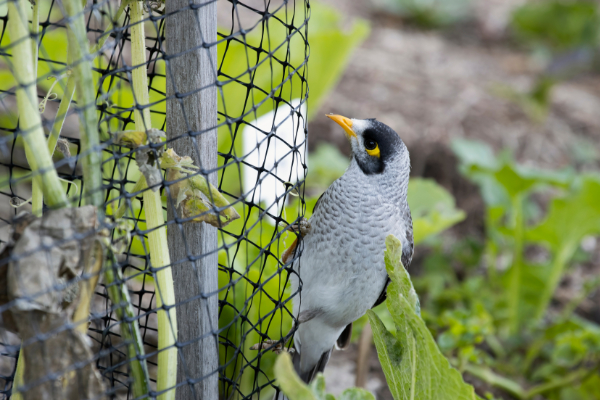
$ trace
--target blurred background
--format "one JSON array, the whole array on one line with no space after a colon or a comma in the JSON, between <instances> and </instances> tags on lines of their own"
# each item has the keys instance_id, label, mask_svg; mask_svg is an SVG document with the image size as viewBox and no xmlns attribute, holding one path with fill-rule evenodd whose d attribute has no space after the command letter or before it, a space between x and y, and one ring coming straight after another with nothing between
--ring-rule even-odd
<instances>
[{"instance_id":1,"label":"blurred background","mask_svg":"<svg viewBox=\"0 0 600 400\"><path fill-rule=\"evenodd\" d=\"M600 97L600 22L598 1L524 0L378 0L362 1L320 0L340 12L349 25L358 20L369 21L370 33L353 53L341 78L309 123L309 188L329 173L332 179L343 171L350 147L340 129L323 116L329 112L353 118L376 118L395 129L410 149L413 178L432 179L448 192L465 217L448 230L419 244L409 270L421 300L423 316L442 350L481 396L502 399L524 398L547 399L600 399L600 380L597 373L600 313L599 189ZM326 372L328 388L337 394L357 380L357 363L367 363L366 368L358 367L358 381L382 399L392 399L374 350L365 356L364 344L359 352L360 325L354 332L356 343L346 352L335 352ZM444 206L433 192L412 199L413 218L423 202L431 202L443 210ZM558 385L538 392L529 390L551 381ZM331 161L339 150L339 169L332 174ZM331 181L325 179L315 195ZM484 378L482 371L495 373Z\"/></svg>"},{"instance_id":2,"label":"blurred background","mask_svg":"<svg viewBox=\"0 0 600 400\"><path fill-rule=\"evenodd\" d=\"M220 313L221 334L240 354L221 350L222 375L238 383L240 393L266 396L274 358L270 352L257 360L249 348L263 337L280 338L291 328L291 317L280 312L262 325L273 309L272 300L290 295L284 281L265 279L281 273L277 259L291 240L273 222L276 217L292 221L304 211L309 218L317 198L347 168L350 149L342 130L323 115L333 113L352 118L375 118L393 128L408 146L413 166L409 197L415 228L415 255L409 269L421 301L422 315L442 352L484 399L600 400L600 98L600 4L593 0L322 0L301 4L250 0L242 3L220 0L219 6L219 39L242 28L255 27L242 42L223 40L218 44L220 80L248 73L261 91L230 81L218 103L231 116L245 115L235 127L220 121L218 150L223 154L249 154L247 165L273 170L281 181L300 182L308 163L303 200L282 198L289 188L270 176L254 191L258 171L236 165L220 171L220 188L231 200L251 194L253 203L264 205L265 215L236 203L241 219L228 226L220 246L240 232L247 236L240 255L221 251L218 262L243 276L235 286L219 293L220 300L235 306ZM130 63L130 44L115 34L94 62L101 111L100 126L103 142L118 130L131 129L133 96L126 74L115 70ZM349 386L362 385L383 400L391 400L365 318L355 324L351 349L334 352L325 374L328 390L337 395ZM51 126L64 90L64 81L55 86L47 77L66 66L66 38L58 7L44 8L48 20L56 24L41 39L38 90L45 127ZM10 155L0 154L1 219L7 222L17 206L30 197L31 184L8 182L27 174L22 142L15 137ZM145 346L156 349L154 298L141 299L154 290L150 274L145 275L145 238L135 236L128 254L142 261L123 267L126 275L140 275L127 281L142 313L147 312ZM153 127L165 130L165 62L157 55L162 24L146 22ZM0 133L7 137L16 131L15 102L10 90L16 85L6 63L0 58ZM105 181L112 179L108 200L117 200L126 185L129 191L140 175L135 165L118 171L114 148L104 154ZM307 16L310 59L304 70L305 42L300 33L286 40L287 31L272 19L263 25L260 11L271 7L300 27ZM280 70L265 62L253 70L266 56L258 52L255 60L247 57L248 45L273 47L286 42L292 61ZM96 42L118 7L118 1L89 2L98 5L97 14L87 15L89 41ZM78 118L70 114L60 135L67 140L55 155L56 162L79 152ZM282 141L300 146L295 152L271 153L258 143L261 132L274 128ZM7 389L14 370L16 338L3 339L0 367ZM58 171L73 183L64 187L73 198L80 194L81 167L75 158ZM298 72L283 85L281 101L265 95L282 80L291 64ZM145 230L140 200L132 200L131 221ZM376 310L390 331L395 329L384 304ZM231 284L231 270L220 269L220 289ZM257 30L262 26L271 28L266 44ZM0 3L0 26L5 26L6 2ZM3 241L9 232L5 224L0 231ZM305 123L308 127L308 143L303 142ZM252 285L267 282L258 293ZM3 34L0 47L10 44ZM148 12L161 15L159 6Z\"/></svg>"}]
</instances>

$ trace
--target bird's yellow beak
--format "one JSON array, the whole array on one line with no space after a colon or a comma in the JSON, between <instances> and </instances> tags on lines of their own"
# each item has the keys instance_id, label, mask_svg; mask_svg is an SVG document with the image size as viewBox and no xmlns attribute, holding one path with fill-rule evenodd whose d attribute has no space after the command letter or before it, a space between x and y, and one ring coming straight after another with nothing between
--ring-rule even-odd
<instances>
[{"instance_id":1,"label":"bird's yellow beak","mask_svg":"<svg viewBox=\"0 0 600 400\"><path fill-rule=\"evenodd\" d=\"M351 119L344 117L340 115L334 115L330 114L325 116L331 119L337 123L343 128L346 133L348 138L354 137L357 138L356 134L352 129L352 127L353 123Z\"/></svg>"}]
</instances>

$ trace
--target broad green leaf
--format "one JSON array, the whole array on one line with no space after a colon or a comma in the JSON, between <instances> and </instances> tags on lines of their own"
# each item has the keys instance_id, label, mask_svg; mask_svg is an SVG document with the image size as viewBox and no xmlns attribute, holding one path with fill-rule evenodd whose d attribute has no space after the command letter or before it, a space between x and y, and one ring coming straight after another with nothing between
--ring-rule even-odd
<instances>
[{"instance_id":1,"label":"broad green leaf","mask_svg":"<svg viewBox=\"0 0 600 400\"><path fill-rule=\"evenodd\" d=\"M294 370L290 355L284 351L276 360L274 371L278 386L286 395L291 400L321 400L315 394L311 388L303 382Z\"/></svg>"},{"instance_id":2,"label":"broad green leaf","mask_svg":"<svg viewBox=\"0 0 600 400\"><path fill-rule=\"evenodd\" d=\"M464 382L460 373L451 367L447 359L442 355L426 325L416 311L416 295L405 270L397 256L401 245L398 239L390 235L386 241L386 267L392 280L388 292L387 305L396 325L396 336L392 335L373 311L368 312L380 361L391 392L395 400L444 400L477 399L473 387Z\"/></svg>"},{"instance_id":3,"label":"broad green leaf","mask_svg":"<svg viewBox=\"0 0 600 400\"><path fill-rule=\"evenodd\" d=\"M488 206L497 206L501 205L506 208L510 208L510 201L520 195L525 194L540 185L551 185L561 187L567 187L573 177L573 172L568 169L564 170L550 171L529 168L515 163L511 156L506 154L502 157L496 157L489 145L479 141L457 139L452 142L451 146L454 153L459 159L461 163L460 168L461 172L476 183L480 187L483 198Z\"/></svg>"},{"instance_id":4,"label":"broad green leaf","mask_svg":"<svg viewBox=\"0 0 600 400\"><path fill-rule=\"evenodd\" d=\"M337 400L375 400L375 396L371 393L364 389L360 388L351 388L345 390L340 396Z\"/></svg>"},{"instance_id":5,"label":"broad green leaf","mask_svg":"<svg viewBox=\"0 0 600 400\"><path fill-rule=\"evenodd\" d=\"M493 170L497 169L498 165L498 162L491 147L486 143L474 140L462 139L454 139L451 143L451 148L462 164L467 167L476 166L486 169Z\"/></svg>"},{"instance_id":6,"label":"broad green leaf","mask_svg":"<svg viewBox=\"0 0 600 400\"><path fill-rule=\"evenodd\" d=\"M295 372L290 355L284 352L276 360L274 371L277 384L284 394L291 400L336 400L333 395L325 393L325 380L323 374L319 373L311 383L310 385L306 385ZM345 390L339 398L339 400L375 400L373 394L363 389L357 388L351 388Z\"/></svg>"},{"instance_id":7,"label":"broad green leaf","mask_svg":"<svg viewBox=\"0 0 600 400\"><path fill-rule=\"evenodd\" d=\"M456 209L454 198L443 188L432 180L414 178L409 182L408 193L408 201L413 219L414 239L415 244L421 243L425 239L442 231L452 226L461 221L465 218L465 213L461 210Z\"/></svg>"},{"instance_id":8,"label":"broad green leaf","mask_svg":"<svg viewBox=\"0 0 600 400\"><path fill-rule=\"evenodd\" d=\"M546 277L544 288L539 294L539 302L536 312L536 319L541 318L545 311L559 282L567 263L569 262L584 236L600 233L600 180L593 176L584 176L581 182L581 187L574 193L563 198L554 199L551 203L549 211L545 219L538 225L526 232L526 239L545 244L553 251L554 255L551 268Z\"/></svg>"},{"instance_id":9,"label":"broad green leaf","mask_svg":"<svg viewBox=\"0 0 600 400\"><path fill-rule=\"evenodd\" d=\"M600 233L600 181L597 177L589 175L582 178L581 187L574 193L566 197L554 199L551 203L547 216L541 223L527 232L527 239L538 242L545 243L552 249L558 249L576 246L584 236Z\"/></svg>"},{"instance_id":10,"label":"broad green leaf","mask_svg":"<svg viewBox=\"0 0 600 400\"><path fill-rule=\"evenodd\" d=\"M401 264L402 248L402 244L395 236L389 235L386 239L386 250L384 253L384 259L388 275L392 282L388 289L388 296L393 297L401 297L406 300L413 310L419 315L420 309L419 300L411 281L408 273Z\"/></svg>"}]
</instances>

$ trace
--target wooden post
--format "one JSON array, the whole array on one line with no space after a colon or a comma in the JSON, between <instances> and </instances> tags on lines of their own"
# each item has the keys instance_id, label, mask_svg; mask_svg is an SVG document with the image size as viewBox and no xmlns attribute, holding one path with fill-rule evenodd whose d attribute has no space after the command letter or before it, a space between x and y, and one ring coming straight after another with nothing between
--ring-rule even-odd
<instances>
[{"instance_id":1,"label":"wooden post","mask_svg":"<svg viewBox=\"0 0 600 400\"><path fill-rule=\"evenodd\" d=\"M216 86L217 56L217 13L216 2L212 0L168 0L166 4L166 48L169 58L166 69L168 102L166 110L167 136L170 141L169 145L181 156L189 155L202 170L214 169L217 165L217 90ZM218 282L217 229L204 223L185 223L168 225L168 238L177 304L178 340L180 346L177 383L194 381L193 385L188 384L177 388L176 400L218 400L218 337L215 332L218 328ZM176 218L173 201L168 201L168 219L172 222ZM217 184L217 173L210 173L209 178L212 184ZM201 91L178 98L174 96L196 91L204 87Z\"/></svg>"}]
</instances>

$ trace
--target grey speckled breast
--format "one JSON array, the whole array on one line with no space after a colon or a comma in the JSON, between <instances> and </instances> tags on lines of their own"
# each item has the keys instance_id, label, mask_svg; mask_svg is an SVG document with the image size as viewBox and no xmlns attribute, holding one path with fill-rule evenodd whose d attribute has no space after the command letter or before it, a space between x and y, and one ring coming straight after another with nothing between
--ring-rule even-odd
<instances>
[{"instance_id":1,"label":"grey speckled breast","mask_svg":"<svg viewBox=\"0 0 600 400\"><path fill-rule=\"evenodd\" d=\"M412 226L407 226L406 213L410 225L410 213L401 193L402 189L393 185L381 185L375 176L366 177L356 165L351 164L345 174L330 186L323 196L311 219L311 231L304 239L302 256L294 267L304 283L300 301L294 301L294 313L317 308L322 309L324 317L334 326L344 326L360 317L375 303L382 291L387 278L384 262L385 238L392 233L403 242L403 246L409 247L407 231L412 235ZM298 279L294 276L292 280L293 289L298 288Z\"/></svg>"}]
</instances>

